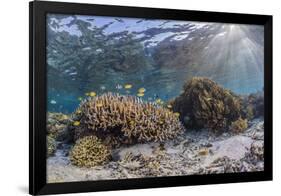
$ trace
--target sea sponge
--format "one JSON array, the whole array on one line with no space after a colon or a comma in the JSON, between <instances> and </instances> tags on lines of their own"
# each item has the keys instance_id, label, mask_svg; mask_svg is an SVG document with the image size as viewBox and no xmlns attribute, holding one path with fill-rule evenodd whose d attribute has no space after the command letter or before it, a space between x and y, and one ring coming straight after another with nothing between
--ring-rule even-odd
<instances>
[{"instance_id":1,"label":"sea sponge","mask_svg":"<svg viewBox=\"0 0 281 196\"><path fill-rule=\"evenodd\" d=\"M239 119L231 123L230 127L228 128L232 131L238 133L243 131L248 128L248 121L247 119L243 119L240 117L241 118L237 118Z\"/></svg>"},{"instance_id":2,"label":"sea sponge","mask_svg":"<svg viewBox=\"0 0 281 196\"><path fill-rule=\"evenodd\" d=\"M207 78L199 77L195 77L185 83L183 90L183 93L172 101L173 110L180 113L181 119L187 127L203 128L207 128L215 130L219 130L227 128L231 123L239 118L241 114L241 99L229 90L223 88L213 81Z\"/></svg>"},{"instance_id":3,"label":"sea sponge","mask_svg":"<svg viewBox=\"0 0 281 196\"><path fill-rule=\"evenodd\" d=\"M96 136L87 136L78 140L77 140L74 146L71 150L69 155L70 157L71 163L80 167L92 167L96 166L101 165L109 161L110 155L111 154L109 148L102 143Z\"/></svg>"},{"instance_id":4,"label":"sea sponge","mask_svg":"<svg viewBox=\"0 0 281 196\"><path fill-rule=\"evenodd\" d=\"M154 103L144 102L141 99L134 96L125 96L111 93L107 93L100 96L88 99L82 102L76 113L74 120L80 122L80 124L75 130L75 139L85 135L95 135L103 139L107 139L110 141L114 140L122 144L130 144L139 142L162 141L173 138L183 132L184 128L179 120L178 116L168 109L165 108Z\"/></svg>"},{"instance_id":5,"label":"sea sponge","mask_svg":"<svg viewBox=\"0 0 281 196\"><path fill-rule=\"evenodd\" d=\"M48 135L47 138L47 157L49 157L53 155L55 153L56 149L56 142L54 138Z\"/></svg>"}]
</instances>

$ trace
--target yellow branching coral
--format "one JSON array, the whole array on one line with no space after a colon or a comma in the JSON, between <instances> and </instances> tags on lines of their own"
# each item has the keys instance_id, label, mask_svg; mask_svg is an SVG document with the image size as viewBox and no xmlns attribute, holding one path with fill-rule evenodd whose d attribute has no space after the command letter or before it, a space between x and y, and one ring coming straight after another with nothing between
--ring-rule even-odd
<instances>
[{"instance_id":1,"label":"yellow branching coral","mask_svg":"<svg viewBox=\"0 0 281 196\"><path fill-rule=\"evenodd\" d=\"M202 128L209 128L214 130L218 130L227 128L231 123L239 118L241 114L241 99L229 90L223 88L213 81L209 79L200 77L195 77L190 80L184 85L183 93L181 95L171 102L174 111L179 112L181 117L181 120L184 121L187 126Z\"/></svg>"},{"instance_id":2,"label":"yellow branching coral","mask_svg":"<svg viewBox=\"0 0 281 196\"><path fill-rule=\"evenodd\" d=\"M238 133L243 131L248 128L248 123L247 119L245 119L239 118L239 119L231 123L230 128L231 131Z\"/></svg>"},{"instance_id":3,"label":"yellow branching coral","mask_svg":"<svg viewBox=\"0 0 281 196\"><path fill-rule=\"evenodd\" d=\"M74 146L70 152L70 157L71 163L80 167L92 167L96 166L101 165L109 161L110 156L110 152L109 148L102 143L96 136L86 136L86 137L79 139Z\"/></svg>"},{"instance_id":4,"label":"yellow branching coral","mask_svg":"<svg viewBox=\"0 0 281 196\"><path fill-rule=\"evenodd\" d=\"M84 127L75 130L76 139L82 135L91 133L100 137L108 137L113 135L115 139L119 139L119 142L128 144L136 142L161 141L174 138L183 131L183 127L179 120L178 116L169 110L161 106L159 106L153 103L145 102L134 96L124 96L116 94L109 93L93 98L91 98L81 103L79 110L83 112L76 116L76 120L79 119L81 123L80 127Z\"/></svg>"}]
</instances>

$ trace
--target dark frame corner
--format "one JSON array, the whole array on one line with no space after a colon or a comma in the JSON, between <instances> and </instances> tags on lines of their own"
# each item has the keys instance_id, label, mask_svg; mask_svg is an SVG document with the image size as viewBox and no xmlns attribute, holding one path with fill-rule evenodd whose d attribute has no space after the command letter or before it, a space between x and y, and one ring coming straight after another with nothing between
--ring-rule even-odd
<instances>
[{"instance_id":1,"label":"dark frame corner","mask_svg":"<svg viewBox=\"0 0 281 196\"><path fill-rule=\"evenodd\" d=\"M134 189L194 185L258 181L272 180L272 81L272 16L266 15L239 14L229 13L198 11L173 10L169 9L145 8L99 5L68 3L34 1L29 3L29 57L30 61L29 68L29 98L29 125L30 129L29 138L29 193L33 195L42 194L72 193L81 192ZM166 19L187 20L213 22L235 23L248 24L257 24L264 25L265 33L264 37L265 43L265 57L264 61L265 67L264 72L265 84L264 88L265 94L265 119L264 124L265 130L265 144L264 157L265 155L264 171L260 172L221 174L168 177L133 179L95 181L79 182L54 183L50 184L46 184L46 89L46 67L45 63L46 57L45 53L46 27L45 15L50 12L54 13L99 15L136 17Z\"/></svg>"}]
</instances>

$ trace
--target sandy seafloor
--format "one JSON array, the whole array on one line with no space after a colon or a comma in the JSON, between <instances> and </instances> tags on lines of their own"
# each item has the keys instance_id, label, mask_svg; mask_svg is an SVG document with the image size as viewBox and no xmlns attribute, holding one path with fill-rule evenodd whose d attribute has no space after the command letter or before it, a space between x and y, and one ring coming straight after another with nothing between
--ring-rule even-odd
<instances>
[{"instance_id":1,"label":"sandy seafloor","mask_svg":"<svg viewBox=\"0 0 281 196\"><path fill-rule=\"evenodd\" d=\"M170 176L217 173L247 172L258 171L262 171L264 167L264 159L263 155L264 145L264 124L262 119L255 119L249 123L249 128L241 134L223 133L216 133L206 130L198 130L188 131L183 135L172 141L168 141L164 144L154 143L137 144L132 146L122 147L115 149L112 154L112 160L108 163L104 165L91 168L80 168L71 164L67 155L70 147L64 143L58 144L58 148L54 156L47 158L47 183L62 182L85 181L115 179L138 178L162 176Z\"/></svg>"}]
</instances>

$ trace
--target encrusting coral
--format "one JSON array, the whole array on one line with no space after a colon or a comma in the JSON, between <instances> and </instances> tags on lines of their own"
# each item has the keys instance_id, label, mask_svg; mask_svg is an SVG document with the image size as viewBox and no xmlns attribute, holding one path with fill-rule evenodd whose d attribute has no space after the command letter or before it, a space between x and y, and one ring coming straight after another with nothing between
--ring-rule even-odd
<instances>
[{"instance_id":1,"label":"encrusting coral","mask_svg":"<svg viewBox=\"0 0 281 196\"><path fill-rule=\"evenodd\" d=\"M227 128L232 122L237 120L241 115L241 99L229 90L223 88L213 81L207 78L199 77L195 77L185 83L183 90L183 93L172 101L173 110L180 113L181 119L187 127L206 128L215 130L219 130Z\"/></svg>"},{"instance_id":2,"label":"encrusting coral","mask_svg":"<svg viewBox=\"0 0 281 196\"><path fill-rule=\"evenodd\" d=\"M105 163L110 160L110 152L109 148L102 143L96 136L87 136L78 140L77 140L74 146L71 150L69 155L71 160L72 164L76 165L80 167L92 167L104 164Z\"/></svg>"},{"instance_id":3,"label":"encrusting coral","mask_svg":"<svg viewBox=\"0 0 281 196\"><path fill-rule=\"evenodd\" d=\"M144 102L140 99L134 96L125 96L111 93L107 93L100 96L88 99L82 102L79 108L78 108L74 117L75 122L79 120L79 124L75 129L75 139L85 135L95 135L104 140L108 140L108 143L113 143L130 144L139 142L162 141L173 138L183 132L184 128L179 120L178 116L168 109L149 102Z\"/></svg>"}]
</instances>

